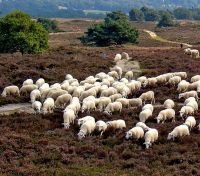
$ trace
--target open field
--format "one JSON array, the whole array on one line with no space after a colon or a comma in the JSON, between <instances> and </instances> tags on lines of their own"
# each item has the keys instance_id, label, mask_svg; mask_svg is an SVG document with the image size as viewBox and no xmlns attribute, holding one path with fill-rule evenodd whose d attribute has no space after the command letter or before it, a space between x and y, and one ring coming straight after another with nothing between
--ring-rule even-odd
<instances>
[{"instance_id":1,"label":"open field","mask_svg":"<svg viewBox=\"0 0 200 176\"><path fill-rule=\"evenodd\" d=\"M172 87L164 85L160 85L152 88L143 88L132 96L137 97L142 93L150 89L155 91L156 104L161 105L168 97L176 101L176 123L167 122L164 124L157 124L155 118L162 108L159 106L155 108L153 115L147 122L148 126L157 128L159 132L159 139L151 148L146 150L143 144L143 140L135 141L127 141L124 137L126 131L135 125L138 120L138 115L141 109L130 109L124 108L120 114L115 113L111 118L104 114L97 112L90 113L98 120L101 119L106 120L123 118L127 124L127 128L121 131L108 130L101 138L96 132L93 136L87 137L83 141L78 141L77 136L79 129L78 124L71 125L69 130L64 130L61 124L63 121L62 112L55 112L54 114L46 115L15 114L10 116L0 116L0 133L2 134L0 140L0 175L19 176L42 175L49 175L92 176L97 175L114 176L151 175L155 176L166 175L200 175L200 132L195 128L191 131L191 135L175 141L167 141L167 135L176 126L184 122L179 115L180 106L177 103L183 103L183 99L178 100L178 93L176 89ZM155 24L151 23L134 23L133 25L140 29L140 41L138 46L128 45L105 47L94 47L82 46L77 38L82 35L80 32L84 32L90 24L96 23L99 21L71 20L59 19L59 24L64 33L50 36L50 52L39 55L30 55L18 56L10 54L0 54L0 92L6 85L15 84L20 86L25 79L32 77L34 81L40 77L42 77L50 84L63 81L67 73L71 74L80 81L88 76L96 74L100 72L108 72L110 67L114 66L113 59L116 53L127 52L133 60L138 61L142 70L141 74L150 77L169 72L184 71L188 72L188 80L194 75L200 73L200 60L188 56L183 54L183 50L176 44L164 43L152 40L148 34L143 32L143 29L154 30ZM198 25L187 25L187 23L179 27L155 30L158 35L168 40L184 42L195 45L194 48L200 49L197 36L199 36ZM28 101L28 97L21 97L16 99L12 97L4 98L0 97L0 105L11 103L24 102ZM200 123L200 110L195 114L198 124ZM88 115L85 113L78 113L79 118ZM74 26L78 28L77 32Z\"/></svg>"}]
</instances>

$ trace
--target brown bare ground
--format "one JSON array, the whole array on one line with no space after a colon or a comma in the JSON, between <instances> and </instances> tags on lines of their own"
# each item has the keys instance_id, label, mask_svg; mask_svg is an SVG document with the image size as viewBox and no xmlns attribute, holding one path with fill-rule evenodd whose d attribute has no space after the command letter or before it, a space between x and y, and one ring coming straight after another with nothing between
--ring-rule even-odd
<instances>
[{"instance_id":1,"label":"brown bare ground","mask_svg":"<svg viewBox=\"0 0 200 176\"><path fill-rule=\"evenodd\" d=\"M44 115L16 114L9 116L0 116L0 174L5 175L68 175L72 176L79 175L100 175L165 175L200 175L200 133L196 128L191 131L191 135L172 142L166 140L168 133L176 126L183 123L178 113L180 106L177 104L175 108L176 112L176 123L167 122L164 124L157 124L154 118L162 108L156 107L152 118L147 121L148 126L157 128L159 132L159 139L149 150L144 150L143 140L135 141L126 141L124 137L126 131L135 125L138 120L138 115L141 109L123 109L122 114L114 114L111 118L98 112L91 113L97 120L101 119L106 120L123 118L127 124L127 129L120 131L107 131L101 138L96 132L93 136L87 137L81 141L76 140L79 129L76 124L71 126L69 130L64 130L61 124L63 120L61 111L50 115ZM26 78L32 78L35 80L42 76L48 83L62 82L67 73L71 74L80 81L90 75L94 75L102 71L108 72L110 67L114 65L113 59L116 53L124 51L128 53L134 60L139 62L142 69L141 75L145 75L149 77L168 72L181 71L186 71L188 74L188 81L191 76L200 73L200 60L184 55L182 50L179 46L166 44L152 40L147 34L141 32L140 39L140 43L138 46L130 45L103 47L87 47L80 44L77 38L81 34L66 34L59 35L50 35L50 50L47 54L17 56L9 54L0 54L0 90L2 91L5 86L12 84L20 86ZM161 105L167 97L172 99L179 103L184 101L178 99L178 93L175 88L167 86L159 85L158 87L146 88L133 95L133 97L138 97L141 93L151 89L155 91L156 103ZM195 36L192 32L196 27L187 25L180 28L161 29L159 35L173 41L174 37L182 31L186 32L185 36L189 36L188 40L184 40L183 42L195 44ZM16 98L12 97L4 98L0 97L0 105L16 102L27 102L29 98L25 97ZM62 20L62 28L75 25L77 27L77 22L72 21ZM148 24L138 24L140 30L146 29L151 30L154 24L149 24L151 29L147 28ZM80 25L81 31L85 31L88 25L83 20ZM198 122L200 122L200 114L198 111L195 116ZM78 113L79 118L87 114ZM200 49L197 44L195 48Z\"/></svg>"}]
</instances>

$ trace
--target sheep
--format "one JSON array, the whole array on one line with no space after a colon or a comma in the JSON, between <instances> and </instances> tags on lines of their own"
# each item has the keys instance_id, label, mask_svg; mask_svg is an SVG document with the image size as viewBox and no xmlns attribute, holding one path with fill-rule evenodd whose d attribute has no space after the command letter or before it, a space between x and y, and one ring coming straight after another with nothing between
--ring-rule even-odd
<instances>
[{"instance_id":1,"label":"sheep","mask_svg":"<svg viewBox=\"0 0 200 176\"><path fill-rule=\"evenodd\" d=\"M66 80L74 79L72 78L74 77L70 74L66 74L65 79Z\"/></svg>"},{"instance_id":2,"label":"sheep","mask_svg":"<svg viewBox=\"0 0 200 176\"><path fill-rule=\"evenodd\" d=\"M141 111L139 115L139 119L141 122L145 122L148 118L152 116L152 111L150 109L146 109L142 111Z\"/></svg>"},{"instance_id":3,"label":"sheep","mask_svg":"<svg viewBox=\"0 0 200 176\"><path fill-rule=\"evenodd\" d=\"M42 78L39 78L36 82L35 84L38 86L39 89L45 82L46 81Z\"/></svg>"},{"instance_id":4,"label":"sheep","mask_svg":"<svg viewBox=\"0 0 200 176\"><path fill-rule=\"evenodd\" d=\"M197 91L187 91L189 92L180 93L178 98L180 99L181 98L185 98L185 99L190 97L194 97L197 101L199 99Z\"/></svg>"},{"instance_id":5,"label":"sheep","mask_svg":"<svg viewBox=\"0 0 200 176\"><path fill-rule=\"evenodd\" d=\"M32 103L37 100L35 99L39 99L41 96L41 94L39 90L37 89L33 89L35 90L31 91L30 95L31 103Z\"/></svg>"},{"instance_id":6,"label":"sheep","mask_svg":"<svg viewBox=\"0 0 200 176\"><path fill-rule=\"evenodd\" d=\"M82 92L80 97L79 98L80 102L81 101L85 98L89 96L93 96L96 97L97 93L95 89L91 88L87 90Z\"/></svg>"},{"instance_id":7,"label":"sheep","mask_svg":"<svg viewBox=\"0 0 200 176\"><path fill-rule=\"evenodd\" d=\"M185 105L190 102L192 101L196 101L197 100L193 97L188 97L190 98L185 99L184 104Z\"/></svg>"},{"instance_id":8,"label":"sheep","mask_svg":"<svg viewBox=\"0 0 200 176\"><path fill-rule=\"evenodd\" d=\"M68 129L70 127L70 123L73 123L74 125L74 121L76 117L74 110L72 109L67 108L67 109L64 110L63 116L64 122L61 124L63 124L65 129Z\"/></svg>"},{"instance_id":9,"label":"sheep","mask_svg":"<svg viewBox=\"0 0 200 176\"><path fill-rule=\"evenodd\" d=\"M111 98L109 97L100 97L98 102L97 105L97 109L101 112L105 109L108 104L111 103Z\"/></svg>"},{"instance_id":10,"label":"sheep","mask_svg":"<svg viewBox=\"0 0 200 176\"><path fill-rule=\"evenodd\" d=\"M157 81L158 84L163 84L167 82L166 76L164 75L160 75L156 77L155 77Z\"/></svg>"},{"instance_id":11,"label":"sheep","mask_svg":"<svg viewBox=\"0 0 200 176\"><path fill-rule=\"evenodd\" d=\"M153 113L154 108L152 104L147 104L142 107L142 111L146 109L150 109L152 112Z\"/></svg>"},{"instance_id":12,"label":"sheep","mask_svg":"<svg viewBox=\"0 0 200 176\"><path fill-rule=\"evenodd\" d=\"M146 142L142 143L146 145L146 149L148 149L152 144L154 142L158 139L158 130L156 129L150 128L152 129L150 129L146 132L144 136L145 141Z\"/></svg>"},{"instance_id":13,"label":"sheep","mask_svg":"<svg viewBox=\"0 0 200 176\"><path fill-rule=\"evenodd\" d=\"M108 75L106 73L102 72L98 73L95 75L95 78L98 78L102 80L103 79L108 77Z\"/></svg>"},{"instance_id":14,"label":"sheep","mask_svg":"<svg viewBox=\"0 0 200 176\"><path fill-rule=\"evenodd\" d=\"M147 85L153 87L155 87L157 83L157 79L154 77L150 78L146 78L148 79L143 83L143 87L146 87Z\"/></svg>"},{"instance_id":15,"label":"sheep","mask_svg":"<svg viewBox=\"0 0 200 176\"><path fill-rule=\"evenodd\" d=\"M55 103L55 107L61 107L61 108L65 106L66 106L66 104L70 103L72 100L72 96L70 94L66 93L66 94L61 95L57 97Z\"/></svg>"},{"instance_id":16,"label":"sheep","mask_svg":"<svg viewBox=\"0 0 200 176\"><path fill-rule=\"evenodd\" d=\"M116 112L121 112L122 108L122 103L120 102L111 102L113 103L109 103L106 107L104 111L104 113L111 115L112 115L112 112L118 111Z\"/></svg>"},{"instance_id":17,"label":"sheep","mask_svg":"<svg viewBox=\"0 0 200 176\"><path fill-rule=\"evenodd\" d=\"M61 89L66 90L68 90L69 86L69 84L68 80L66 80L62 83L61 84Z\"/></svg>"},{"instance_id":18,"label":"sheep","mask_svg":"<svg viewBox=\"0 0 200 176\"><path fill-rule=\"evenodd\" d=\"M119 76L119 79L121 79L122 73L122 68L118 66L116 66L112 68L111 69L112 72L113 70L117 72Z\"/></svg>"},{"instance_id":19,"label":"sheep","mask_svg":"<svg viewBox=\"0 0 200 176\"><path fill-rule=\"evenodd\" d=\"M200 75L196 75L192 77L190 78L192 79L190 79L192 83L198 81L200 81Z\"/></svg>"},{"instance_id":20,"label":"sheep","mask_svg":"<svg viewBox=\"0 0 200 176\"><path fill-rule=\"evenodd\" d=\"M169 99L165 100L165 102L163 103L163 107L167 109L171 109L174 108L175 104L173 100Z\"/></svg>"},{"instance_id":21,"label":"sheep","mask_svg":"<svg viewBox=\"0 0 200 176\"><path fill-rule=\"evenodd\" d=\"M184 80L180 81L178 84L177 91L180 92L185 92L187 90L190 83Z\"/></svg>"},{"instance_id":22,"label":"sheep","mask_svg":"<svg viewBox=\"0 0 200 176\"><path fill-rule=\"evenodd\" d=\"M122 55L118 53L119 54L116 54L114 58L114 62L116 62L122 59Z\"/></svg>"},{"instance_id":23,"label":"sheep","mask_svg":"<svg viewBox=\"0 0 200 176\"><path fill-rule=\"evenodd\" d=\"M118 93L116 94L111 95L108 97L112 100L110 101L113 102L117 99L120 98L122 98L122 95Z\"/></svg>"},{"instance_id":24,"label":"sheep","mask_svg":"<svg viewBox=\"0 0 200 176\"><path fill-rule=\"evenodd\" d=\"M49 84L47 83L42 84L39 88L39 89L41 93L45 90L49 88Z\"/></svg>"},{"instance_id":25,"label":"sheep","mask_svg":"<svg viewBox=\"0 0 200 176\"><path fill-rule=\"evenodd\" d=\"M78 119L78 125L80 126L86 122L87 121L91 120L95 122L95 118L91 116L85 116L83 117Z\"/></svg>"},{"instance_id":26,"label":"sheep","mask_svg":"<svg viewBox=\"0 0 200 176\"><path fill-rule=\"evenodd\" d=\"M95 125L96 125L95 128L98 132L102 132L100 134L101 137L102 135L106 130L107 129L107 125L104 121L100 120L98 121L97 121Z\"/></svg>"},{"instance_id":27,"label":"sheep","mask_svg":"<svg viewBox=\"0 0 200 176\"><path fill-rule=\"evenodd\" d=\"M100 97L108 97L112 95L117 93L117 91L114 87L110 87L107 89L102 91L100 95Z\"/></svg>"},{"instance_id":28,"label":"sheep","mask_svg":"<svg viewBox=\"0 0 200 176\"><path fill-rule=\"evenodd\" d=\"M5 87L1 95L3 97L5 97L9 95L20 96L20 91L18 87L19 86L12 85L10 86Z\"/></svg>"},{"instance_id":29,"label":"sheep","mask_svg":"<svg viewBox=\"0 0 200 176\"><path fill-rule=\"evenodd\" d=\"M196 101L195 99L195 101L191 101L187 103L186 102L186 106L189 106L193 108L195 110L193 111L198 111L198 103Z\"/></svg>"},{"instance_id":30,"label":"sheep","mask_svg":"<svg viewBox=\"0 0 200 176\"><path fill-rule=\"evenodd\" d=\"M134 77L133 72L134 71L127 71L124 76L125 78L129 80L133 79L133 75Z\"/></svg>"},{"instance_id":31,"label":"sheep","mask_svg":"<svg viewBox=\"0 0 200 176\"><path fill-rule=\"evenodd\" d=\"M197 82L190 83L188 87L188 90L195 90L196 88L196 91L198 87L199 89L200 85L200 81L195 81Z\"/></svg>"},{"instance_id":32,"label":"sheep","mask_svg":"<svg viewBox=\"0 0 200 176\"><path fill-rule=\"evenodd\" d=\"M139 98L141 98L144 104L146 104L144 103L148 100L151 100L151 104L155 104L154 92L152 91L147 91L149 92L142 93Z\"/></svg>"},{"instance_id":33,"label":"sheep","mask_svg":"<svg viewBox=\"0 0 200 176\"><path fill-rule=\"evenodd\" d=\"M196 49L190 49L190 56L193 58L199 58L199 51Z\"/></svg>"},{"instance_id":34,"label":"sheep","mask_svg":"<svg viewBox=\"0 0 200 176\"><path fill-rule=\"evenodd\" d=\"M26 79L23 83L23 87L25 85L29 85L33 84L33 80L31 79Z\"/></svg>"},{"instance_id":35,"label":"sheep","mask_svg":"<svg viewBox=\"0 0 200 176\"><path fill-rule=\"evenodd\" d=\"M175 72L174 71L173 76L180 76L182 80L183 79L186 79L187 77L187 73L185 72Z\"/></svg>"},{"instance_id":36,"label":"sheep","mask_svg":"<svg viewBox=\"0 0 200 176\"><path fill-rule=\"evenodd\" d=\"M75 87L73 92L72 97L78 97L79 98L81 96L82 92L86 91L85 90L85 87L83 86L77 86L79 87Z\"/></svg>"},{"instance_id":37,"label":"sheep","mask_svg":"<svg viewBox=\"0 0 200 176\"><path fill-rule=\"evenodd\" d=\"M109 73L107 74L115 79L119 79L119 77L118 72L113 70L114 71L107 72Z\"/></svg>"},{"instance_id":38,"label":"sheep","mask_svg":"<svg viewBox=\"0 0 200 176\"><path fill-rule=\"evenodd\" d=\"M50 88L59 89L61 89L61 84L59 83L55 83L51 85Z\"/></svg>"},{"instance_id":39,"label":"sheep","mask_svg":"<svg viewBox=\"0 0 200 176\"><path fill-rule=\"evenodd\" d=\"M130 58L128 54L129 53L123 52L122 51L121 57L122 55L122 59L124 59L129 60Z\"/></svg>"},{"instance_id":40,"label":"sheep","mask_svg":"<svg viewBox=\"0 0 200 176\"><path fill-rule=\"evenodd\" d=\"M138 77L137 80L137 81L141 82L141 85L144 86L147 81L147 77L145 76L140 76L142 77Z\"/></svg>"},{"instance_id":41,"label":"sheep","mask_svg":"<svg viewBox=\"0 0 200 176\"><path fill-rule=\"evenodd\" d=\"M167 139L167 140L171 140L172 138L173 142L175 138L184 136L189 135L190 135L189 129L187 125L181 124L183 125L180 125L176 127L172 130L173 131L169 133Z\"/></svg>"},{"instance_id":42,"label":"sheep","mask_svg":"<svg viewBox=\"0 0 200 176\"><path fill-rule=\"evenodd\" d=\"M183 118L181 119L185 119L182 117L184 116L187 115L185 116L189 115L193 115L194 113L194 108L190 106L183 106L179 112L181 117Z\"/></svg>"},{"instance_id":43,"label":"sheep","mask_svg":"<svg viewBox=\"0 0 200 176\"><path fill-rule=\"evenodd\" d=\"M31 84L27 85L23 85L20 89L20 95L27 95L31 93L31 91L35 90L33 89L38 89L38 86L34 84Z\"/></svg>"},{"instance_id":44,"label":"sheep","mask_svg":"<svg viewBox=\"0 0 200 176\"><path fill-rule=\"evenodd\" d=\"M78 134L78 139L80 140L86 136L88 134L89 135L95 130L95 126L96 126L94 121L93 120L89 120L87 121L81 125L80 130Z\"/></svg>"},{"instance_id":45,"label":"sheep","mask_svg":"<svg viewBox=\"0 0 200 176\"><path fill-rule=\"evenodd\" d=\"M32 103L32 107L36 113L40 113L41 111L42 103L39 101L35 101Z\"/></svg>"},{"instance_id":46,"label":"sheep","mask_svg":"<svg viewBox=\"0 0 200 176\"><path fill-rule=\"evenodd\" d=\"M71 102L65 109L67 108L72 109L73 109L76 115L77 115L80 110L81 106L79 99L77 97L73 97Z\"/></svg>"},{"instance_id":47,"label":"sheep","mask_svg":"<svg viewBox=\"0 0 200 176\"><path fill-rule=\"evenodd\" d=\"M190 50L192 49L188 48L185 48L184 50L184 54L189 55L191 54Z\"/></svg>"},{"instance_id":48,"label":"sheep","mask_svg":"<svg viewBox=\"0 0 200 176\"><path fill-rule=\"evenodd\" d=\"M132 107L141 107L142 105L142 99L140 98L131 98L133 99L129 99L129 106Z\"/></svg>"},{"instance_id":49,"label":"sheep","mask_svg":"<svg viewBox=\"0 0 200 176\"><path fill-rule=\"evenodd\" d=\"M131 138L135 138L137 140L144 137L144 132L143 128L139 127L134 127L127 132L126 133L125 139L126 138L127 139Z\"/></svg>"},{"instance_id":50,"label":"sheep","mask_svg":"<svg viewBox=\"0 0 200 176\"><path fill-rule=\"evenodd\" d=\"M60 89L51 89L53 90L49 91L48 95L47 93L47 98L50 97L54 99L55 100L61 95L69 93L68 92L68 91Z\"/></svg>"},{"instance_id":51,"label":"sheep","mask_svg":"<svg viewBox=\"0 0 200 176\"><path fill-rule=\"evenodd\" d=\"M191 130L194 126L195 128L196 122L196 121L194 117L192 116L188 116L183 124L188 126L189 130Z\"/></svg>"},{"instance_id":52,"label":"sheep","mask_svg":"<svg viewBox=\"0 0 200 176\"><path fill-rule=\"evenodd\" d=\"M163 124L165 122L165 120L170 119L172 119L172 122L175 122L175 110L173 109L164 109L166 110L161 110L156 118L157 119L157 123L160 123L161 120Z\"/></svg>"},{"instance_id":53,"label":"sheep","mask_svg":"<svg viewBox=\"0 0 200 176\"><path fill-rule=\"evenodd\" d=\"M167 82L170 81L168 80L174 76L173 73L166 73L161 75L165 76Z\"/></svg>"},{"instance_id":54,"label":"sheep","mask_svg":"<svg viewBox=\"0 0 200 176\"><path fill-rule=\"evenodd\" d=\"M172 86L174 86L178 85L181 81L181 77L179 76L173 76L175 77L171 77L168 81L168 84Z\"/></svg>"},{"instance_id":55,"label":"sheep","mask_svg":"<svg viewBox=\"0 0 200 176\"><path fill-rule=\"evenodd\" d=\"M143 122L139 122L134 126L139 127L140 127L145 131L147 131L151 129Z\"/></svg>"},{"instance_id":56,"label":"sheep","mask_svg":"<svg viewBox=\"0 0 200 176\"><path fill-rule=\"evenodd\" d=\"M42 109L43 114L45 114L49 112L50 113L52 113L54 109L54 99L49 97L49 98L46 99L43 104Z\"/></svg>"},{"instance_id":57,"label":"sheep","mask_svg":"<svg viewBox=\"0 0 200 176\"><path fill-rule=\"evenodd\" d=\"M81 111L82 113L85 112L86 109L89 114L92 109L93 111L96 110L95 101L91 100L86 100L88 101L83 101L82 108L81 106Z\"/></svg>"},{"instance_id":58,"label":"sheep","mask_svg":"<svg viewBox=\"0 0 200 176\"><path fill-rule=\"evenodd\" d=\"M123 98L119 98L115 101L117 102L121 102L122 103L122 107L127 107L128 109L129 105L129 99Z\"/></svg>"},{"instance_id":59,"label":"sheep","mask_svg":"<svg viewBox=\"0 0 200 176\"><path fill-rule=\"evenodd\" d=\"M132 93L135 91L139 91L141 88L141 82L135 80L131 80L128 84L126 84L130 89Z\"/></svg>"},{"instance_id":60,"label":"sheep","mask_svg":"<svg viewBox=\"0 0 200 176\"><path fill-rule=\"evenodd\" d=\"M121 129L126 128L126 124L124 120L120 119L116 120L114 120L106 122L108 129L110 127L114 129Z\"/></svg>"}]
</instances>

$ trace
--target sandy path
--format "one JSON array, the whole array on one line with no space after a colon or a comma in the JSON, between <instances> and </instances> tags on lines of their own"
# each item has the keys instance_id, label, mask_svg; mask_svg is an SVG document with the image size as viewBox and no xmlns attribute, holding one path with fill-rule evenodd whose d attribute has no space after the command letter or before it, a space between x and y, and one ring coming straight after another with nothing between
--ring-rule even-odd
<instances>
[{"instance_id":1,"label":"sandy path","mask_svg":"<svg viewBox=\"0 0 200 176\"><path fill-rule=\"evenodd\" d=\"M165 42L169 43L180 44L178 45L182 44L186 47L191 47L193 46L187 43L177 42L164 39L159 36L154 32L147 30L144 29L143 31L147 33L151 36L152 39L157 40L161 42Z\"/></svg>"}]
</instances>

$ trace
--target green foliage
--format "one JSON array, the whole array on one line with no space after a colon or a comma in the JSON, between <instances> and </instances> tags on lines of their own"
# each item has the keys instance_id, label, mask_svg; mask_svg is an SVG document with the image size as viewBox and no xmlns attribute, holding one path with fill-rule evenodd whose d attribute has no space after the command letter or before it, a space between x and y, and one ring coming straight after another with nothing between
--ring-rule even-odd
<instances>
[{"instance_id":1,"label":"green foliage","mask_svg":"<svg viewBox=\"0 0 200 176\"><path fill-rule=\"evenodd\" d=\"M19 51L23 53L40 53L45 51L48 47L48 33L41 24L31 19L29 15L20 11L16 11L11 13L0 19L0 52L7 53Z\"/></svg>"},{"instance_id":2,"label":"green foliage","mask_svg":"<svg viewBox=\"0 0 200 176\"><path fill-rule=\"evenodd\" d=\"M42 24L45 29L49 32L58 32L59 30L58 26L57 25L56 21L45 18L38 18L37 21L38 22Z\"/></svg>"},{"instance_id":3,"label":"green foliage","mask_svg":"<svg viewBox=\"0 0 200 176\"><path fill-rule=\"evenodd\" d=\"M180 8L175 9L173 13L175 14L173 15L177 18L175 19L192 19L192 12L188 9L180 7Z\"/></svg>"},{"instance_id":4,"label":"green foliage","mask_svg":"<svg viewBox=\"0 0 200 176\"><path fill-rule=\"evenodd\" d=\"M135 9L131 9L131 11L129 13L129 17L131 21L143 21L144 19L144 15L142 11L138 9L134 8Z\"/></svg>"},{"instance_id":5,"label":"green foliage","mask_svg":"<svg viewBox=\"0 0 200 176\"><path fill-rule=\"evenodd\" d=\"M145 21L156 21L160 18L159 17L158 11L155 10L150 8L144 7L143 6L140 10L142 11L144 15Z\"/></svg>"},{"instance_id":6,"label":"green foliage","mask_svg":"<svg viewBox=\"0 0 200 176\"><path fill-rule=\"evenodd\" d=\"M124 14L122 12L117 11L107 14L107 15L104 21L105 22L100 23L88 28L88 31L87 31L85 36L82 36L80 39L82 43L87 44L94 44L98 46L108 46L113 44L117 44L117 45L126 43L128 42L133 43L137 43L139 34L137 30L131 27L128 21L128 17Z\"/></svg>"},{"instance_id":7,"label":"green foliage","mask_svg":"<svg viewBox=\"0 0 200 176\"><path fill-rule=\"evenodd\" d=\"M157 27L168 27L176 25L175 24L173 21L173 17L168 13L164 13L161 17L160 21L158 22Z\"/></svg>"}]
</instances>

